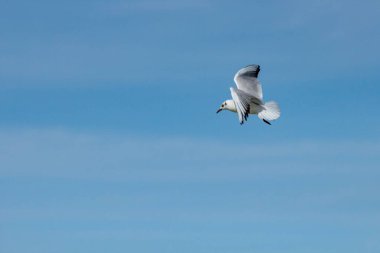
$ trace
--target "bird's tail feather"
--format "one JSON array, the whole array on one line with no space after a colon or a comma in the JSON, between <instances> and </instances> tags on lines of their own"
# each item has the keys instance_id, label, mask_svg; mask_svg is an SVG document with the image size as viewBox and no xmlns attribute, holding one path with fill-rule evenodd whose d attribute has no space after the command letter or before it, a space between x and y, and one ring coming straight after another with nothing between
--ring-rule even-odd
<instances>
[{"instance_id":1,"label":"bird's tail feather","mask_svg":"<svg viewBox=\"0 0 380 253\"><path fill-rule=\"evenodd\" d=\"M270 121L275 120L279 118L281 113L280 110L279 106L276 102L272 101L270 101L264 104L264 110L261 111L258 115L259 118L265 121Z\"/></svg>"}]
</instances>

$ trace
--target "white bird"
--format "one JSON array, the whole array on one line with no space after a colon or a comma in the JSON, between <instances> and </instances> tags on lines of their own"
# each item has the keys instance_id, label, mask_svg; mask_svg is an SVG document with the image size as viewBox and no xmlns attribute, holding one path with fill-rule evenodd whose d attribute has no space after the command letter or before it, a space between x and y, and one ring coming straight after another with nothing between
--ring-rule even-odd
<instances>
[{"instance_id":1,"label":"white bird","mask_svg":"<svg viewBox=\"0 0 380 253\"><path fill-rule=\"evenodd\" d=\"M249 114L257 114L259 118L269 125L271 125L270 121L278 119L280 116L280 109L277 103L273 101L271 101L264 103L262 89L260 81L257 78L260 71L260 65L249 65L239 70L235 75L234 78L237 88L230 87L232 100L225 100L217 111L217 113L223 110L228 110L233 112L237 112L239 119L241 125L247 120Z\"/></svg>"}]
</instances>

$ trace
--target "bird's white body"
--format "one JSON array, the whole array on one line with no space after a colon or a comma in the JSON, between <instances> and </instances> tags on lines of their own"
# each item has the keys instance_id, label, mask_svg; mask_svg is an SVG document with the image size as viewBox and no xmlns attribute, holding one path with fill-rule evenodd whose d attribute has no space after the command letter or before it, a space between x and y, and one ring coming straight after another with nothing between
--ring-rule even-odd
<instances>
[{"instance_id":1,"label":"bird's white body","mask_svg":"<svg viewBox=\"0 0 380 253\"><path fill-rule=\"evenodd\" d=\"M233 112L237 113L237 109L235 104L233 100L225 100L226 104L225 109L230 111ZM256 114L256 115L262 111L263 109L263 107L262 106L252 105L254 106L250 106L250 109L249 114Z\"/></svg>"},{"instance_id":2,"label":"bird's white body","mask_svg":"<svg viewBox=\"0 0 380 253\"><path fill-rule=\"evenodd\" d=\"M277 103L273 101L271 101L264 103L262 89L261 84L257 78L260 71L260 65L250 65L246 67L239 70L235 75L234 80L236 84L237 88L230 88L232 100L225 100L217 112L217 113L223 110L227 110L238 113L240 124L243 124L247 119L249 114L255 114L266 123L270 125L270 121L278 119L280 116L280 109Z\"/></svg>"}]
</instances>

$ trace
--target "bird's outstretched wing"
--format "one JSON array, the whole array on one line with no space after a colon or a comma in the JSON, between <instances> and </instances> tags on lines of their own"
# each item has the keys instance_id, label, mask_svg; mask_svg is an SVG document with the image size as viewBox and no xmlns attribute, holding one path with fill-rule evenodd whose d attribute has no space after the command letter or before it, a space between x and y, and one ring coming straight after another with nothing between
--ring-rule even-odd
<instances>
[{"instance_id":1,"label":"bird's outstretched wing","mask_svg":"<svg viewBox=\"0 0 380 253\"><path fill-rule=\"evenodd\" d=\"M260 71L260 66L258 65L248 65L237 72L234 77L234 80L238 89L243 91L254 97L259 98L257 99L262 100L263 98L262 88L260 83L258 79L257 78Z\"/></svg>"},{"instance_id":2,"label":"bird's outstretched wing","mask_svg":"<svg viewBox=\"0 0 380 253\"><path fill-rule=\"evenodd\" d=\"M237 89L231 87L230 89L232 97L236 107L239 119L240 124L243 124L247 119L249 114L250 108L250 99L249 95L244 92Z\"/></svg>"}]
</instances>

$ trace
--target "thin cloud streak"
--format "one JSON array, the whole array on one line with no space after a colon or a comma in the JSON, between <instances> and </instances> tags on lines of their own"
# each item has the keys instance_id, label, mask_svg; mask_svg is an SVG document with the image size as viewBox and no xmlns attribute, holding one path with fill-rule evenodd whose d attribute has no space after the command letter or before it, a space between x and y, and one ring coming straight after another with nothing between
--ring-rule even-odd
<instances>
[{"instance_id":1,"label":"thin cloud streak","mask_svg":"<svg viewBox=\"0 0 380 253\"><path fill-rule=\"evenodd\" d=\"M259 2L238 4L225 2L171 1L151 1L115 2L99 4L86 4L78 9L65 7L73 11L71 24L67 26L61 22L67 15L58 16L52 20L60 30L48 28L39 32L29 33L34 29L22 27L26 35L20 38L8 30L1 43L4 52L0 56L0 82L6 86L91 86L95 84L111 85L138 85L142 83L152 85L172 85L178 82L193 82L197 84L206 77L214 80L222 76L229 80L241 64L260 63L271 72L266 78L275 83L283 83L288 86L295 85L300 82L309 83L316 80L322 81L339 76L362 79L376 76L378 53L376 49L380 39L376 32L378 26L377 1L371 1L358 5L354 2L337 3L329 1L319 1L311 4L298 1L294 1L278 4ZM113 17L109 9L125 14L120 17ZM83 9L93 10L93 15L83 15ZM44 20L36 20L38 27L48 23ZM154 69L151 77L146 71L150 67ZM182 15L165 15L167 12L181 13ZM241 15L230 13L226 10L232 10ZM357 15L358 11L367 15ZM191 10L197 10L196 15Z\"/></svg>"},{"instance_id":2,"label":"thin cloud streak","mask_svg":"<svg viewBox=\"0 0 380 253\"><path fill-rule=\"evenodd\" d=\"M202 180L241 180L247 177L285 175L290 175L308 173L312 174L331 169L337 173L354 169L357 165L357 159L362 160L361 164L370 168L377 161L377 155L380 151L380 142L376 141L330 141L312 140L289 143L267 144L248 143L244 144L231 143L215 140L207 140L183 138L179 137L141 138L124 135L91 134L78 133L61 130L1 130L0 135L2 142L0 146L0 155L3 165L0 172L3 176L38 176L58 178L106 179L111 180Z\"/></svg>"}]
</instances>

